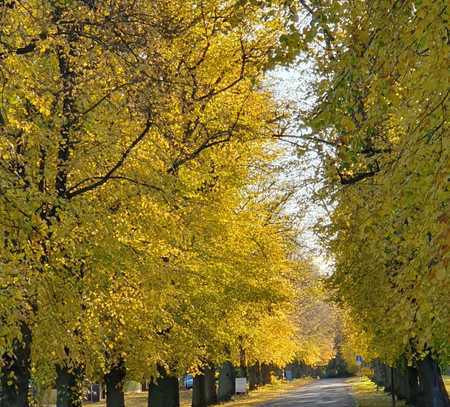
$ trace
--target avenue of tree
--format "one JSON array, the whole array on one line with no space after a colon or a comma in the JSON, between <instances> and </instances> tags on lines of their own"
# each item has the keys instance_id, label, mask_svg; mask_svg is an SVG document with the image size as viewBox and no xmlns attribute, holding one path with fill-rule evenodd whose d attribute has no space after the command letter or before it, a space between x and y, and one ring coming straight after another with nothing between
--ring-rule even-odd
<instances>
[{"instance_id":1,"label":"avenue of tree","mask_svg":"<svg viewBox=\"0 0 450 407\"><path fill-rule=\"evenodd\" d=\"M0 236L1 250L0 299L1 407L23 407L31 404L30 380L35 389L57 386L57 407L80 406L84 379L106 382L108 406L124 406L124 380L150 380L149 406L178 405L178 377L188 371L210 378L216 365L231 371L236 363L267 380L270 366L282 366L296 358L313 363L332 354L332 336L312 327L302 330L295 320L308 321L299 303L320 308L321 286L310 263L298 255L296 222L284 213L290 187L280 184L277 158L282 153L274 138L287 114L261 85L284 26L285 8L217 1L139 1L13 1L1 3L0 64L2 87L0 115ZM219 387L219 400L231 397L232 373L228 383ZM197 405L210 404L209 397L206 390Z\"/></svg>"},{"instance_id":2,"label":"avenue of tree","mask_svg":"<svg viewBox=\"0 0 450 407\"><path fill-rule=\"evenodd\" d=\"M439 370L450 358L449 194L450 144L448 133L448 5L446 0L353 0L238 0L0 0L0 407L30 407L34 401L31 389L57 388L57 407L79 407L84 380L105 382L108 407L124 407L124 384L126 380L150 381L148 407L179 407L178 377L190 371L195 377L193 407L203 407L231 397L236 366L253 388L270 381L270 373L291 363L325 364L335 352L335 325L343 325L343 352L349 360L358 352L374 363L375 380L389 387L386 371L394 369L403 386L396 391L417 407L449 407L449 401ZM282 163L285 139L298 146L298 152L313 151L320 161L315 177L317 202L326 203L329 216L316 226L336 269L325 285L301 247L302 232L293 207L297 191ZM267 72L278 66L296 66L299 56L311 63L312 106L299 100L296 108L280 102L267 87ZM215 386L215 370L220 370L218 395ZM339 311L325 300L329 297L341 306Z\"/></svg>"}]
</instances>

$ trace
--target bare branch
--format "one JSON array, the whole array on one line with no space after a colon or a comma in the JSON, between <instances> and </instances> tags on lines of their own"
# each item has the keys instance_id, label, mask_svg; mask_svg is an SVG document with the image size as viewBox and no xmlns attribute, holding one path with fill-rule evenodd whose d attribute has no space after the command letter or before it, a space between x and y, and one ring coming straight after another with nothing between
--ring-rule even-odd
<instances>
[{"instance_id":1,"label":"bare branch","mask_svg":"<svg viewBox=\"0 0 450 407\"><path fill-rule=\"evenodd\" d=\"M304 135L281 134L273 134L273 138L274 137L283 141L283 138L304 140L316 142L328 145L333 147L337 147L336 143L334 143L324 139L312 136ZM284 140L289 142L293 145L293 142L286 140Z\"/></svg>"}]
</instances>

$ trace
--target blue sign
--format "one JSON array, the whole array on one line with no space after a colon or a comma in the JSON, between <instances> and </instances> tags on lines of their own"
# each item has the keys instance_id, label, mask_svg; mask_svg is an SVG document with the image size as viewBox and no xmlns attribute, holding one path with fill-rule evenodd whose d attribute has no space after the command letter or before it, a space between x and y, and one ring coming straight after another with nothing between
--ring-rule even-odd
<instances>
[{"instance_id":1,"label":"blue sign","mask_svg":"<svg viewBox=\"0 0 450 407\"><path fill-rule=\"evenodd\" d=\"M356 355L356 363L357 365L361 365L363 361L363 360L362 356L358 355Z\"/></svg>"}]
</instances>

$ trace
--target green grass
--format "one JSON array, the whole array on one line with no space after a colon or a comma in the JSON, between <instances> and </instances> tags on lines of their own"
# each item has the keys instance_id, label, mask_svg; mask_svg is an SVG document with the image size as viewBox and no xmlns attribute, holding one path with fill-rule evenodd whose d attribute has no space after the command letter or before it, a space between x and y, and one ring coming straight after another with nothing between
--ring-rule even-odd
<instances>
[{"instance_id":1,"label":"green grass","mask_svg":"<svg viewBox=\"0 0 450 407\"><path fill-rule=\"evenodd\" d=\"M126 393L125 397L125 401L126 407L147 407L147 402L148 392L134 392L136 393L129 392L131 393ZM184 406L188 406L187 402L191 397L191 391L180 391L181 405ZM105 400L95 403L87 402L82 404L88 407L106 407L106 401Z\"/></svg>"},{"instance_id":2,"label":"green grass","mask_svg":"<svg viewBox=\"0 0 450 407\"><path fill-rule=\"evenodd\" d=\"M357 407L392 407L391 395L389 393L385 393L381 388L377 392L377 388L375 384L367 378L363 376L362 380L358 378L354 378L349 380L352 386L352 391L353 395L357 401ZM400 407L406 406L403 401L397 401L396 405Z\"/></svg>"},{"instance_id":3,"label":"green grass","mask_svg":"<svg viewBox=\"0 0 450 407\"><path fill-rule=\"evenodd\" d=\"M449 377L448 375L443 377L446 388L449 393L450 393L450 375Z\"/></svg>"}]
</instances>

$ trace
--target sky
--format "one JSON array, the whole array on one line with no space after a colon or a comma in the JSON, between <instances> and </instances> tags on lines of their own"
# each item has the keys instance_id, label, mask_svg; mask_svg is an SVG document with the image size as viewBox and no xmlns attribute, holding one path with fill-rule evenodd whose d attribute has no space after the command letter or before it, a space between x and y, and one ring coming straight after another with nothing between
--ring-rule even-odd
<instances>
[{"instance_id":1,"label":"sky","mask_svg":"<svg viewBox=\"0 0 450 407\"><path fill-rule=\"evenodd\" d=\"M303 215L302 226L303 230L299 238L300 246L311 255L314 263L322 274L328 274L332 272L332 261L326 258L326 252L317 235L313 232L312 228L319 217L327 218L327 214L323 207L314 202L312 196L313 191L317 186L307 180L313 178L317 169L321 166L320 159L312 152L308 152L300 159L297 155L296 148L288 143L284 143L286 150L286 156L282 158L292 165L286 165L287 171L282 175L298 187L296 198L292 200L287 209L294 214L299 212ZM272 91L278 101L282 103L288 103L293 106L294 111L311 107L315 101L308 90L313 80L313 64L300 61L296 66L274 70L269 74L266 86ZM301 129L301 119L295 116L290 124L289 134L299 136L308 129Z\"/></svg>"}]
</instances>

